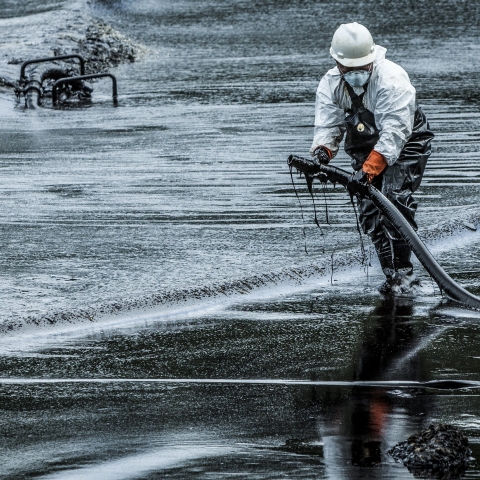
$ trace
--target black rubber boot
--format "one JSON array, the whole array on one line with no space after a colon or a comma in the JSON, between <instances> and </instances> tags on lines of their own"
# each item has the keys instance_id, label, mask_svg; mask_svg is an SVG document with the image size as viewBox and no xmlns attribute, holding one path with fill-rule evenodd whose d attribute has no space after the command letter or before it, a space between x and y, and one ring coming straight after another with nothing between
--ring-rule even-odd
<instances>
[{"instance_id":1,"label":"black rubber boot","mask_svg":"<svg viewBox=\"0 0 480 480\"><path fill-rule=\"evenodd\" d=\"M395 271L394 261L392 257L392 247L390 241L384 236L377 239L374 244L376 251L382 270L388 281L389 279L393 278Z\"/></svg>"},{"instance_id":2,"label":"black rubber boot","mask_svg":"<svg viewBox=\"0 0 480 480\"><path fill-rule=\"evenodd\" d=\"M380 293L387 295L408 295L413 293L413 288L419 284L413 272L413 266L411 262L411 249L404 241L396 240L391 240L384 238L376 243L375 245L382 269L386 277L385 281L379 288Z\"/></svg>"},{"instance_id":3,"label":"black rubber boot","mask_svg":"<svg viewBox=\"0 0 480 480\"><path fill-rule=\"evenodd\" d=\"M411 262L411 250L409 246L405 242L401 241L394 240L392 243L394 255L394 265L395 271L399 272L405 275L411 275L413 272L413 266Z\"/></svg>"},{"instance_id":4,"label":"black rubber boot","mask_svg":"<svg viewBox=\"0 0 480 480\"><path fill-rule=\"evenodd\" d=\"M385 281L379 288L379 292L384 295L401 296L412 296L415 292L415 287L419 285L419 283L414 273L406 274L396 271L393 276Z\"/></svg>"}]
</instances>

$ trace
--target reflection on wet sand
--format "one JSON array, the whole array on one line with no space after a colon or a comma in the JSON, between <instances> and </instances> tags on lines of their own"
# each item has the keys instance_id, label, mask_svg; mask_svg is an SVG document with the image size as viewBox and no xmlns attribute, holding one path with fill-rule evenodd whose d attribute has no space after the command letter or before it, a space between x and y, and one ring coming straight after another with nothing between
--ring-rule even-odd
<instances>
[{"instance_id":1,"label":"reflection on wet sand","mask_svg":"<svg viewBox=\"0 0 480 480\"><path fill-rule=\"evenodd\" d=\"M420 354L427 347L426 339L438 339L446 325L429 321L418 313L418 300L380 299L374 308L362 311L361 322L347 324L349 329L356 328L354 336L346 335L330 312L322 314L329 302L311 302L312 295L301 295L279 302L237 305L233 310L233 320L227 320L229 310L186 324L159 325L121 334L114 330L71 345L57 346L38 355L2 359L3 368L15 377L1 382L3 412L9 429L4 432L9 444L25 438L40 453L34 454L25 446L3 463L14 472L61 476L62 470L80 477L90 471L107 471L121 465L126 478L134 478L138 466L135 460L153 449L176 449L182 461L175 465L155 460L150 463L148 475L167 475L172 478L203 478L207 474L215 478L233 474L241 478L268 478L277 477L339 479L412 478L407 468L387 456L388 449L424 427L436 416L475 412L476 403L465 410L449 390L433 390L426 381L433 378L428 356ZM342 343L343 362L336 370L330 368L336 350L321 350L331 343ZM57 446L65 443L73 446L58 455L56 467L46 463L42 452L60 452ZM276 309L296 311L299 317L273 319ZM316 365L318 375L309 380L296 373L301 369L313 371ZM136 364L138 368L122 378L127 366ZM185 357L180 355L178 345L189 345ZM225 343L229 345L219 362L217 354ZM194 368L209 374L194 377ZM245 367L242 379L232 375ZM257 345L252 357L244 356ZM58 372L55 379L44 373ZM57 427L66 418L65 429ZM207 455L193 455L206 449ZM453 409L448 406L450 401L457 403ZM243 310L250 319L242 319Z\"/></svg>"},{"instance_id":2,"label":"reflection on wet sand","mask_svg":"<svg viewBox=\"0 0 480 480\"><path fill-rule=\"evenodd\" d=\"M347 393L345 389L339 390L323 391L313 388L311 401L318 407L317 419L319 432L324 443L325 461L328 470L343 472L341 478L359 479L357 469L345 467L349 464L355 467L373 467L389 460L386 455L389 441L396 438L400 441L405 427L405 417L410 418L409 429L421 430L424 426L424 417L418 415L419 409L424 412L430 411L435 398L418 389L396 391L377 388L353 387ZM369 315L366 320L367 327L359 349L352 380L371 381L388 380L393 378L405 380L424 381L425 375L420 356L415 357L402 365L401 371L392 371L391 367L415 346L425 333L419 330L417 325L411 321L414 307L414 299L388 297L382 299ZM401 408L397 398L416 396L414 404L401 402ZM377 472L376 478L381 478L381 473Z\"/></svg>"}]
</instances>

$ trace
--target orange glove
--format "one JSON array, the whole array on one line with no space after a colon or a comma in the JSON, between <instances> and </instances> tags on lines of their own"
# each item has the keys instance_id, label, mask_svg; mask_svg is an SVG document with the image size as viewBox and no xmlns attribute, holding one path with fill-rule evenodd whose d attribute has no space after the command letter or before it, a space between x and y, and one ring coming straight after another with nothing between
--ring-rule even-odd
<instances>
[{"instance_id":1,"label":"orange glove","mask_svg":"<svg viewBox=\"0 0 480 480\"><path fill-rule=\"evenodd\" d=\"M375 176L379 175L386 168L388 164L383 155L373 149L363 164L362 169L367 175L368 182L372 182Z\"/></svg>"}]
</instances>

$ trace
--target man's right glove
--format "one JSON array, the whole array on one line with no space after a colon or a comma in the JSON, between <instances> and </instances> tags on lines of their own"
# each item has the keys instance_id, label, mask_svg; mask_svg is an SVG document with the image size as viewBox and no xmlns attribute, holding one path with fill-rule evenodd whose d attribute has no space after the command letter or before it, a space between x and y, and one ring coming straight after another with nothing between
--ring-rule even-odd
<instances>
[{"instance_id":1,"label":"man's right glove","mask_svg":"<svg viewBox=\"0 0 480 480\"><path fill-rule=\"evenodd\" d=\"M366 184L368 180L368 175L363 169L359 169L352 174L350 178L350 181L356 182L360 184Z\"/></svg>"},{"instance_id":2,"label":"man's right glove","mask_svg":"<svg viewBox=\"0 0 480 480\"><path fill-rule=\"evenodd\" d=\"M322 146L317 146L313 153L313 156L317 158L320 164L326 165L330 162L331 156L332 156L330 152L327 148Z\"/></svg>"},{"instance_id":3,"label":"man's right glove","mask_svg":"<svg viewBox=\"0 0 480 480\"><path fill-rule=\"evenodd\" d=\"M350 192L354 193L363 197L368 193L368 177L367 173L362 170L364 169L360 169L356 171L351 175L348 188Z\"/></svg>"}]
</instances>

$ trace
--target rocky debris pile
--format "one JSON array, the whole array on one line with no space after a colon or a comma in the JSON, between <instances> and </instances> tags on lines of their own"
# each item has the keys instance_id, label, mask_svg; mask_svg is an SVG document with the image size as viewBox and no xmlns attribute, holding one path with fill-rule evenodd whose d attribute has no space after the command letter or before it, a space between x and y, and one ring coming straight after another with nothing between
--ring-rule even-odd
<instances>
[{"instance_id":1,"label":"rocky debris pile","mask_svg":"<svg viewBox=\"0 0 480 480\"><path fill-rule=\"evenodd\" d=\"M1 75L0 80L0 88L14 88L17 98L35 95L39 97L27 102L34 109L38 105L44 105L43 98L52 96L52 88L55 81L61 78L78 76L80 72L78 64L79 58L61 58L66 56L79 55L85 60L84 74L103 74L108 73L109 69L123 63L133 62L146 52L146 48L136 44L130 39L106 23L84 16L79 18L74 27L67 33L59 31L54 45L50 49L54 55L34 55L29 60L36 59L41 61L35 61L28 66L26 77L17 80ZM74 83L66 83L63 87L63 91L58 93L57 104L76 106L90 103L92 88L84 84L84 80ZM16 64L25 62L20 58L10 59L9 64Z\"/></svg>"},{"instance_id":2,"label":"rocky debris pile","mask_svg":"<svg viewBox=\"0 0 480 480\"><path fill-rule=\"evenodd\" d=\"M29 59L40 57L60 56L72 54L79 54L86 60L85 73L89 74L105 72L110 68L123 63L133 63L146 53L146 48L136 43L131 39L117 31L112 26L101 21L88 18L79 23L85 22L83 28L71 29L66 33L60 31L54 40L45 40L43 44L54 43L49 49L53 55L40 51L23 56L9 58L8 65L18 65ZM15 80L9 77L1 75L0 80L0 86L15 87ZM61 62L58 67L68 64L77 65L76 59Z\"/></svg>"},{"instance_id":3,"label":"rocky debris pile","mask_svg":"<svg viewBox=\"0 0 480 480\"><path fill-rule=\"evenodd\" d=\"M463 434L461 430L451 425L439 423L430 425L427 429L419 433L411 435L406 441L399 443L387 452L391 456L398 462L402 462L406 466L413 471L421 471L422 475L430 476L430 478L444 478L443 476L446 471L460 471L464 470L468 467L471 454L467 437Z\"/></svg>"},{"instance_id":4,"label":"rocky debris pile","mask_svg":"<svg viewBox=\"0 0 480 480\"><path fill-rule=\"evenodd\" d=\"M77 40L77 47L73 49L74 53L78 53L86 59L85 69L87 74L103 72L110 68L118 65L122 63L133 62L144 52L144 48L136 44L130 39L117 31L109 25L100 21L95 21L87 27L84 37Z\"/></svg>"}]
</instances>

